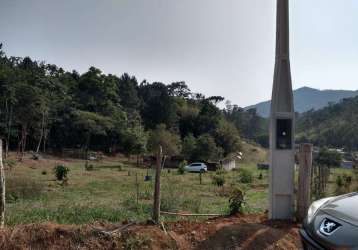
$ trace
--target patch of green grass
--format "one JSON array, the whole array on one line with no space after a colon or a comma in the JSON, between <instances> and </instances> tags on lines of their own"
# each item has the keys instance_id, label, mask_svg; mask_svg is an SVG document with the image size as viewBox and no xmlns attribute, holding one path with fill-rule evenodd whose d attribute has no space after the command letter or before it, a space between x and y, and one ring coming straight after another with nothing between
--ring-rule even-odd
<instances>
[{"instance_id":1,"label":"patch of green grass","mask_svg":"<svg viewBox=\"0 0 358 250\"><path fill-rule=\"evenodd\" d=\"M7 185L12 188L8 188L9 193L16 188L21 188L24 192L20 197L7 204L6 213L6 221L8 225L43 222L48 221L70 224L81 224L102 221L116 222L126 220L144 221L151 218L153 200L154 178L155 174L153 170L133 167L127 162L122 171L118 171L118 166L123 164L116 162L96 162L94 168L98 171L85 171L84 162L77 161L65 163L70 170L68 177L68 182L66 186L60 186L52 174L42 175L43 170L50 173L56 162L50 167L40 166L36 169L20 166L7 172ZM212 184L213 172L202 174L202 183L200 184L199 174L189 173L179 176L176 171L162 171L161 184L161 208L166 211L177 211L195 213L212 213L227 214L229 210L229 201L231 190L239 188L245 191L245 203L243 209L244 213L251 213L264 212L268 207L268 171L262 170L257 170L255 164L239 164L239 168L248 169L252 174L252 183L240 183L240 171L233 171L222 174L226 177L223 187ZM334 193L337 175L349 174L349 170L333 169L329 185L329 194ZM144 181L144 176L148 173L153 177L152 181ZM180 217L164 216L164 220L176 220ZM136 174L138 179L138 198L136 187ZM205 217L197 218L187 218L193 220L205 219ZM355 183L351 185L356 185L357 181L354 177ZM36 191L38 186L40 191ZM33 185L29 183L37 183Z\"/></svg>"}]
</instances>

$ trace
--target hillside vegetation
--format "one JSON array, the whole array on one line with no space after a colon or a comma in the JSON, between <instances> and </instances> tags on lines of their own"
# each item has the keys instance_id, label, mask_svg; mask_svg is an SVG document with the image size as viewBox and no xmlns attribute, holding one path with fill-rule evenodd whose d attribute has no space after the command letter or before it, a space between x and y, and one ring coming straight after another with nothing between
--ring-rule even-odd
<instances>
[{"instance_id":1,"label":"hillside vegetation","mask_svg":"<svg viewBox=\"0 0 358 250\"><path fill-rule=\"evenodd\" d=\"M118 152L128 155L141 155L154 152L159 144L163 146L166 155L182 155L189 160L217 160L240 149L240 136L250 138L255 131L257 116L255 112L248 112L231 104L230 109L221 110L215 105L225 99L219 96L206 97L202 94L191 92L185 82L174 82L167 85L160 82L149 83L145 80L138 82L137 78L126 73L119 77L112 74L105 74L98 68L90 67L88 71L81 74L75 71L69 72L56 65L35 61L30 58L8 57L2 51L0 47L0 135L6 142L6 155L9 150L16 150L22 158L25 151L31 150L37 152L61 152L67 148L77 148L85 155L91 150L114 154Z\"/></svg>"},{"instance_id":2,"label":"hillside vegetation","mask_svg":"<svg viewBox=\"0 0 358 250\"><path fill-rule=\"evenodd\" d=\"M312 110L300 115L297 121L297 138L298 142L308 142L308 141L320 146L325 146L342 147L353 150L358 150L358 97L348 98L343 100L339 103L334 105L330 105L327 107L317 111Z\"/></svg>"}]
</instances>

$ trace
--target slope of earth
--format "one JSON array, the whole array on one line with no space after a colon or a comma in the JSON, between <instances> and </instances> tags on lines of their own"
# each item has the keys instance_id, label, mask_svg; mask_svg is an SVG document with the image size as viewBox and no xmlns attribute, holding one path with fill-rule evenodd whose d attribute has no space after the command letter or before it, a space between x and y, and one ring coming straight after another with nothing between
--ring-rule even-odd
<instances>
[{"instance_id":1,"label":"slope of earth","mask_svg":"<svg viewBox=\"0 0 358 250\"><path fill-rule=\"evenodd\" d=\"M165 223L163 227L146 224L130 224L126 227L117 224L97 223L89 225L79 226L51 224L52 223L23 225L3 229L0 233L0 249L84 249L216 249L300 249L301 247L298 233L298 225L292 223L267 221L265 215L244 215L229 217L221 217L210 219L204 222L184 221ZM117 228L123 229L116 232Z\"/></svg>"}]
</instances>

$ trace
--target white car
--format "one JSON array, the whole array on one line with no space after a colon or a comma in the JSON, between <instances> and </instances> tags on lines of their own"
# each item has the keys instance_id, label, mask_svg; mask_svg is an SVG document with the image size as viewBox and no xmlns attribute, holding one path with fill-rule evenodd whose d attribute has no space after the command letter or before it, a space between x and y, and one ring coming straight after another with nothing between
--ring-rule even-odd
<instances>
[{"instance_id":1,"label":"white car","mask_svg":"<svg viewBox=\"0 0 358 250\"><path fill-rule=\"evenodd\" d=\"M185 171L192 172L202 172L200 173L206 172L208 171L207 166L203 163L193 163L185 167Z\"/></svg>"}]
</instances>

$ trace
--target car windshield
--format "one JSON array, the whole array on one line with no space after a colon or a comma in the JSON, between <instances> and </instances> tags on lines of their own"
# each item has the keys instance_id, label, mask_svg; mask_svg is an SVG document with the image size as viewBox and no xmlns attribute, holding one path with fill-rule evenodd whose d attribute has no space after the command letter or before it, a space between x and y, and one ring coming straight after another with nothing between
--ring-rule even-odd
<instances>
[{"instance_id":1,"label":"car windshield","mask_svg":"<svg viewBox=\"0 0 358 250\"><path fill-rule=\"evenodd\" d=\"M189 166L201 166L201 164L199 163L194 163Z\"/></svg>"}]
</instances>

